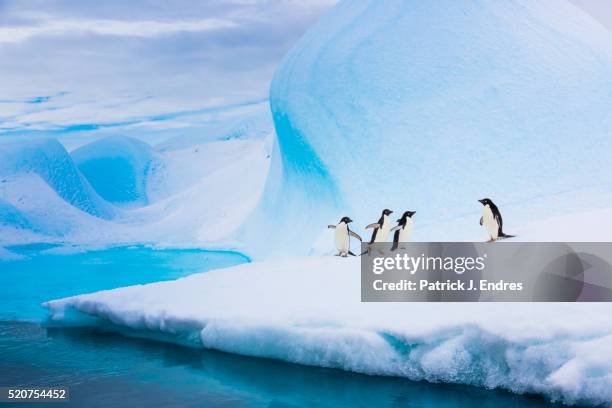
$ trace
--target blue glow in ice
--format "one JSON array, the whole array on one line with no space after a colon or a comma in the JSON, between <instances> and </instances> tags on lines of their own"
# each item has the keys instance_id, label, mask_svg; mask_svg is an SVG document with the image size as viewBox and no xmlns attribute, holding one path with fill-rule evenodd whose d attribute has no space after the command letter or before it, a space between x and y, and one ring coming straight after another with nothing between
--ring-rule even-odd
<instances>
[{"instance_id":1,"label":"blue glow in ice","mask_svg":"<svg viewBox=\"0 0 612 408\"><path fill-rule=\"evenodd\" d=\"M72 156L79 169L99 195L109 202L116 204L138 204L143 205L148 203L147 188L147 179L150 173L161 166L161 158L145 143L135 139L115 136L104 138L88 144L72 152Z\"/></svg>"},{"instance_id":2,"label":"blue glow in ice","mask_svg":"<svg viewBox=\"0 0 612 408\"><path fill-rule=\"evenodd\" d=\"M538 197L612 182L608 164L612 146L612 116L608 115L612 104L612 43L609 31L568 2L479 1L407 2L398 0L380 1L343 1L316 24L287 56L276 73L271 87L270 102L276 124L284 174L289 174L277 188L280 196L297 195L293 201L309 203L315 194L306 186L316 185L334 195L342 205L336 216L349 214L364 225L376 220L382 208L418 210L419 225L444 222L479 210L474 201L487 195L502 203L524 203ZM320 226L333 221L319 206L301 205L300 216ZM314 231L297 229L295 240L311 244ZM545 213L528 213L533 217L551 216L554 208ZM326 195L320 199L332 202Z\"/></svg>"}]
</instances>

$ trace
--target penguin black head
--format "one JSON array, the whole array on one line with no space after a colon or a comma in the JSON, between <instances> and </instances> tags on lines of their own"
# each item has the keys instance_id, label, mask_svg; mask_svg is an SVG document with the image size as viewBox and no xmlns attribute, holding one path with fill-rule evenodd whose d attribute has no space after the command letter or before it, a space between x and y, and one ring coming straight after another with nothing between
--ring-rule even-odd
<instances>
[{"instance_id":1,"label":"penguin black head","mask_svg":"<svg viewBox=\"0 0 612 408\"><path fill-rule=\"evenodd\" d=\"M384 209L382 212L383 215L387 215L387 216L391 214L392 213L394 212L388 209Z\"/></svg>"},{"instance_id":2,"label":"penguin black head","mask_svg":"<svg viewBox=\"0 0 612 408\"><path fill-rule=\"evenodd\" d=\"M343 222L347 224L353 222L353 220L346 216L344 217L340 220L341 224Z\"/></svg>"},{"instance_id":3,"label":"penguin black head","mask_svg":"<svg viewBox=\"0 0 612 408\"><path fill-rule=\"evenodd\" d=\"M403 219L410 218L417 212L415 211L405 211L400 219L396 220L399 222Z\"/></svg>"},{"instance_id":4,"label":"penguin black head","mask_svg":"<svg viewBox=\"0 0 612 408\"><path fill-rule=\"evenodd\" d=\"M488 198L484 198L479 200L478 201L484 206L489 205L490 207L493 203L492 200L491 200Z\"/></svg>"}]
</instances>

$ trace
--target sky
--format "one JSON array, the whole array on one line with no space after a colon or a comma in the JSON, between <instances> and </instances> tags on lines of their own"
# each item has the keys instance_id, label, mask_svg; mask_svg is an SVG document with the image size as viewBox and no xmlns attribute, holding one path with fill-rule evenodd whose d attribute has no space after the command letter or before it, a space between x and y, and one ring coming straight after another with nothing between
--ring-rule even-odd
<instances>
[{"instance_id":1,"label":"sky","mask_svg":"<svg viewBox=\"0 0 612 408\"><path fill-rule=\"evenodd\" d=\"M83 134L109 128L119 133L124 127L138 125L151 128L188 126L191 116L197 121L205 120L212 112L218 114L220 106L247 106L267 99L270 80L281 59L321 14L334 4L336 0L208 0L204 1L182 0L168 1L82 0L74 1L52 0L0 0L0 139L70 133Z\"/></svg>"},{"instance_id":2,"label":"sky","mask_svg":"<svg viewBox=\"0 0 612 408\"><path fill-rule=\"evenodd\" d=\"M117 0L0 0L0 141L44 136L73 135L77 138L94 134L127 133L131 134L180 133L186 128L198 130L197 124L221 117L225 114L236 114L265 103L271 78L281 59L311 25L334 4L337 0L176 0L172 1L152 0L125 1ZM612 0L570 0L612 29Z\"/></svg>"}]
</instances>

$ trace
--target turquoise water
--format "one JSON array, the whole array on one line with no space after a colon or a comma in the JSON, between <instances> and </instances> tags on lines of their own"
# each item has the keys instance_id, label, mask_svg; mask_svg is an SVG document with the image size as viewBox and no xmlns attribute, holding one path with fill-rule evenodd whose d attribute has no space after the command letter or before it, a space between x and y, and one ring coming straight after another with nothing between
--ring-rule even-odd
<instances>
[{"instance_id":1,"label":"turquoise water","mask_svg":"<svg viewBox=\"0 0 612 408\"><path fill-rule=\"evenodd\" d=\"M9 248L12 252L22 255L25 259L9 261L0 261L0 320L40 320L46 317L46 310L39 305L45 301L85 293L126 286L175 279L194 273L249 262L248 258L238 253L222 251L209 251L193 249L175 249L159 250L141 246L121 247L67 254L61 254L53 245L35 244L23 246L14 246Z\"/></svg>"}]
</instances>

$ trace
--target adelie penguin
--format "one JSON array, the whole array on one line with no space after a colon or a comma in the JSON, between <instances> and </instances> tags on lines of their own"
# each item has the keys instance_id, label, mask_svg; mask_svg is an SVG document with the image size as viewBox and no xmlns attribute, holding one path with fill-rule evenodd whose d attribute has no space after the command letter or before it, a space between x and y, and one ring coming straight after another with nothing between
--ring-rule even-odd
<instances>
[{"instance_id":1,"label":"adelie penguin","mask_svg":"<svg viewBox=\"0 0 612 408\"><path fill-rule=\"evenodd\" d=\"M501 238L510 238L515 236L503 233L503 220L500 212L497 206L488 198L485 198L478 201L483 205L483 214L480 220L480 225L485 227L486 230L490 237L490 242L493 242Z\"/></svg>"},{"instance_id":2,"label":"adelie penguin","mask_svg":"<svg viewBox=\"0 0 612 408\"><path fill-rule=\"evenodd\" d=\"M388 209L384 209L378 222L366 226L366 229L374 229L371 237L370 244L381 242L386 242L391 228L391 224L388 216L394 212Z\"/></svg>"},{"instance_id":3,"label":"adelie penguin","mask_svg":"<svg viewBox=\"0 0 612 408\"><path fill-rule=\"evenodd\" d=\"M348 224L352 222L351 218L344 216L337 225L328 225L328 228L335 229L335 242L338 252L337 256L347 257L349 255L356 256L350 249L350 238L351 236L361 241L363 240L359 235L352 231L350 229Z\"/></svg>"},{"instance_id":4,"label":"adelie penguin","mask_svg":"<svg viewBox=\"0 0 612 408\"><path fill-rule=\"evenodd\" d=\"M407 249L402 244L409 242L412 231L413 222L412 221L412 216L417 212L413 211L405 211L400 219L396 220L399 224L390 231L394 232L393 243L391 248L392 252L400 247L400 249Z\"/></svg>"}]
</instances>

